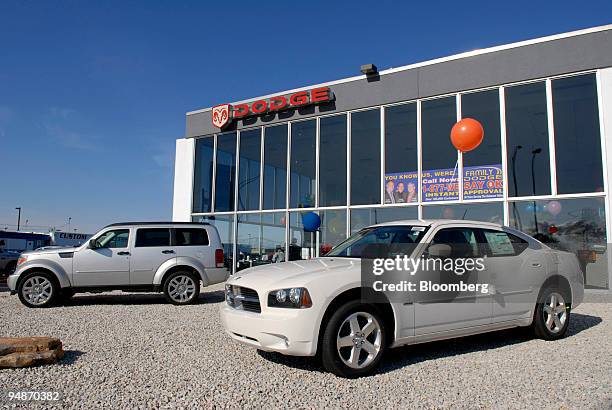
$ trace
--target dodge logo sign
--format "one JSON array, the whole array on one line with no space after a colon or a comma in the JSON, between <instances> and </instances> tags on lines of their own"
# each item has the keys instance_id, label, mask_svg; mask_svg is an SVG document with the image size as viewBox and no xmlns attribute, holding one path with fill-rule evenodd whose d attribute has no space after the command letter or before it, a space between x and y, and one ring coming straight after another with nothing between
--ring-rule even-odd
<instances>
[{"instance_id":1,"label":"dodge logo sign","mask_svg":"<svg viewBox=\"0 0 612 410\"><path fill-rule=\"evenodd\" d=\"M235 105L227 104L218 105L212 108L212 124L219 128L223 128L234 119L239 119L255 115L259 115L267 113L271 113L288 109L329 102L334 100L334 96L329 87L321 87L319 88L297 92L287 96L284 95L276 96L266 99L257 100L250 103L244 103Z\"/></svg>"},{"instance_id":2,"label":"dodge logo sign","mask_svg":"<svg viewBox=\"0 0 612 410\"><path fill-rule=\"evenodd\" d=\"M221 104L223 105L218 105L212 108L212 121L213 125L219 128L222 128L228 124L230 120L232 108L230 104Z\"/></svg>"}]
</instances>

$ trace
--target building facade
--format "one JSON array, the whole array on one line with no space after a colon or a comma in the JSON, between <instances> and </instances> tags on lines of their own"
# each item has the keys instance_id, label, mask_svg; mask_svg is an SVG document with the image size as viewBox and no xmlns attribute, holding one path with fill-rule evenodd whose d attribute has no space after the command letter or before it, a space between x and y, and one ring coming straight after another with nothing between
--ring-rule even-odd
<instances>
[{"instance_id":1,"label":"building facade","mask_svg":"<svg viewBox=\"0 0 612 410\"><path fill-rule=\"evenodd\" d=\"M587 289L609 291L610 278L608 245L612 233L609 186L612 175L612 25L485 49L204 109L187 113L186 136L176 141L176 156L173 217L176 221L205 221L216 225L225 244L228 263L236 271L249 266L319 256L352 233L370 224L403 219L474 219L501 223L521 230L552 246L575 252L584 267ZM486 131L482 145L462 155L450 144L450 128L462 118L475 118ZM322 220L319 232L305 232L301 216L315 211Z\"/></svg>"}]
</instances>

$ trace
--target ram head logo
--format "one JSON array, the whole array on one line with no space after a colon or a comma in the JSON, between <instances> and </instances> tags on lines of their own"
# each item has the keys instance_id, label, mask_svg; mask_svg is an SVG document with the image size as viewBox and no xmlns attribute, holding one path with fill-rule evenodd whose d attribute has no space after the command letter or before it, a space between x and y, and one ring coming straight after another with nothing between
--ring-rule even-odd
<instances>
[{"instance_id":1,"label":"ram head logo","mask_svg":"<svg viewBox=\"0 0 612 410\"><path fill-rule=\"evenodd\" d=\"M213 125L219 128L223 128L230 122L232 111L232 106L229 104L221 104L223 105L218 105L212 108L212 121Z\"/></svg>"}]
</instances>

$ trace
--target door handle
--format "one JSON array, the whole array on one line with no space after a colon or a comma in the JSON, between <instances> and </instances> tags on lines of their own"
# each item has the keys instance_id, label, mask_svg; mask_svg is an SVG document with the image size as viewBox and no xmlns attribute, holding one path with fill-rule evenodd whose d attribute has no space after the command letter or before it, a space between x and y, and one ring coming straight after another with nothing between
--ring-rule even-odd
<instances>
[{"instance_id":1,"label":"door handle","mask_svg":"<svg viewBox=\"0 0 612 410\"><path fill-rule=\"evenodd\" d=\"M531 266L534 267L540 267L543 265L540 263L532 263Z\"/></svg>"},{"instance_id":2,"label":"door handle","mask_svg":"<svg viewBox=\"0 0 612 410\"><path fill-rule=\"evenodd\" d=\"M173 254L176 252L172 250L163 250L162 253L165 254Z\"/></svg>"},{"instance_id":3,"label":"door handle","mask_svg":"<svg viewBox=\"0 0 612 410\"><path fill-rule=\"evenodd\" d=\"M118 254L116 255L130 255L130 252L126 251L121 251L116 253Z\"/></svg>"}]
</instances>

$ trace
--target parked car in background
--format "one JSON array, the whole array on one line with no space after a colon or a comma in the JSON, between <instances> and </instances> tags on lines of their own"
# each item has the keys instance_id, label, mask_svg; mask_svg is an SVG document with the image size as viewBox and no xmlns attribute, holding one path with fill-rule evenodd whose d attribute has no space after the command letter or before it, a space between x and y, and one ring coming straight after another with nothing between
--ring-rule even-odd
<instances>
[{"instance_id":1,"label":"parked car in background","mask_svg":"<svg viewBox=\"0 0 612 410\"><path fill-rule=\"evenodd\" d=\"M320 258L255 267L235 274L226 284L226 302L221 308L222 323L230 336L235 340L262 350L298 356L321 356L324 368L342 377L358 377L373 373L387 349L403 345L420 343L521 326L531 326L537 336L551 341L565 336L570 320L570 310L582 301L585 283L575 254L551 249L528 235L500 225L475 221L431 221L415 220L394 222L372 226L358 232ZM484 292L458 292L433 301L416 298L408 302L388 299L375 302L363 297L373 288L364 288L361 268L365 251L372 244L385 251L386 259L404 255L419 260L442 258L480 258L485 269L496 281ZM469 279L473 272L462 273L461 278Z\"/></svg>"},{"instance_id":2,"label":"parked car in background","mask_svg":"<svg viewBox=\"0 0 612 410\"><path fill-rule=\"evenodd\" d=\"M48 307L62 297L69 297L80 292L96 292L110 290L137 291L162 291L169 302L180 306L196 302L200 292L200 285L207 286L225 281L230 273L224 265L223 249L218 232L214 226L204 223L148 222L128 222L108 225L79 247L59 248L25 252L20 256L16 271L8 277L8 286L12 294L17 294L23 304L29 307Z\"/></svg>"},{"instance_id":3,"label":"parked car in background","mask_svg":"<svg viewBox=\"0 0 612 410\"><path fill-rule=\"evenodd\" d=\"M16 268L17 263L20 253L15 251L9 250L4 249L0 247L0 276L7 276L14 272Z\"/></svg>"}]
</instances>

